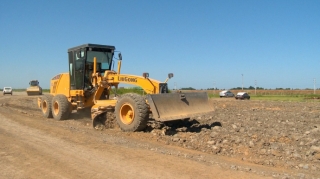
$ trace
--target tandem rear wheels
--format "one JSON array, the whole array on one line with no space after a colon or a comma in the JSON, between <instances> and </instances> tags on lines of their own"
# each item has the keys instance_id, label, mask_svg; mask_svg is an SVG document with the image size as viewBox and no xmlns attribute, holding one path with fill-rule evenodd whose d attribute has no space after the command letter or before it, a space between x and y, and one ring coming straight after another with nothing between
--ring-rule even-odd
<instances>
[{"instance_id":1,"label":"tandem rear wheels","mask_svg":"<svg viewBox=\"0 0 320 179\"><path fill-rule=\"evenodd\" d=\"M51 95L44 95L43 97L42 95L41 102L41 109L43 116L47 118L51 118L53 117L52 114L52 100L53 96Z\"/></svg>"},{"instance_id":2,"label":"tandem rear wheels","mask_svg":"<svg viewBox=\"0 0 320 179\"><path fill-rule=\"evenodd\" d=\"M53 118L57 120L64 120L68 118L71 112L71 105L66 96L59 94L55 96L51 95L46 95L42 96L41 103L41 110L44 117L49 118Z\"/></svg>"},{"instance_id":3,"label":"tandem rear wheels","mask_svg":"<svg viewBox=\"0 0 320 179\"><path fill-rule=\"evenodd\" d=\"M149 108L144 97L134 93L128 93L121 96L121 97L117 102L115 108L115 114L117 123L122 131L131 132L144 130L146 128L149 117ZM41 99L41 104L40 106L43 116L47 118L53 118L57 120L64 120L68 118L71 112L71 105L66 96L59 94L55 96L51 95L43 95Z\"/></svg>"}]
</instances>

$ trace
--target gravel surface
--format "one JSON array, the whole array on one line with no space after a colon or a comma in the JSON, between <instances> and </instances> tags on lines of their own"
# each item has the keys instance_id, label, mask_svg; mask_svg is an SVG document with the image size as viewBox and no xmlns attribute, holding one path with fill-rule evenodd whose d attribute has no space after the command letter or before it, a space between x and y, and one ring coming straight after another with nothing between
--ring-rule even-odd
<instances>
[{"instance_id":1,"label":"gravel surface","mask_svg":"<svg viewBox=\"0 0 320 179\"><path fill-rule=\"evenodd\" d=\"M256 101L213 100L212 103L216 110L211 114L202 116L188 120L178 122L158 123L151 124L152 127L150 133L158 137L156 139L171 145L175 145L190 149L198 150L209 154L227 156L235 158L261 165L294 169L303 173L312 173L319 174L320 166L320 102L278 102Z\"/></svg>"},{"instance_id":2,"label":"gravel surface","mask_svg":"<svg viewBox=\"0 0 320 179\"><path fill-rule=\"evenodd\" d=\"M320 102L317 100L309 102L280 102L270 101L240 100L228 99L211 99L210 104L214 106L215 110L211 113L185 120L166 122L158 122L151 119L145 131L140 132L123 134L135 138L148 141L154 141L160 144L179 147L201 152L205 155L198 156L194 156L182 153L178 153L159 147L144 146L155 151L170 155L174 155L210 163L212 157L217 156L225 156L242 161L269 167L282 169L287 169L296 173L270 173L262 172L261 175L267 175L276 178L320 178ZM26 110L29 115L40 114L40 112L36 107L36 97L25 97L13 102L0 103L0 107L9 106L13 107L18 106L22 113ZM226 168L248 172L258 172L252 167L244 167L235 163L234 165L226 164L218 164ZM105 131L111 129L120 135L121 131L114 123L114 115L109 113ZM90 120L90 113L84 122L86 126Z\"/></svg>"}]
</instances>

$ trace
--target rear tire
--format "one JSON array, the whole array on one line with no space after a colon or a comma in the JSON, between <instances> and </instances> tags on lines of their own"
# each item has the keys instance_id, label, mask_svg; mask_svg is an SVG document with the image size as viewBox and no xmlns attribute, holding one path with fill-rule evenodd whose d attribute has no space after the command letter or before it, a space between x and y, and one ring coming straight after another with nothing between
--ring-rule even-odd
<instances>
[{"instance_id":1,"label":"rear tire","mask_svg":"<svg viewBox=\"0 0 320 179\"><path fill-rule=\"evenodd\" d=\"M54 96L52 100L52 114L54 119L57 120L64 120L68 118L71 112L70 109L71 109L71 105L66 96L61 94L57 94L59 95Z\"/></svg>"},{"instance_id":2,"label":"rear tire","mask_svg":"<svg viewBox=\"0 0 320 179\"><path fill-rule=\"evenodd\" d=\"M149 118L149 109L144 98L141 96L137 94L133 93L129 93L121 96L121 97L117 102L115 108L115 113L117 122L122 131L129 132L140 131L145 129Z\"/></svg>"},{"instance_id":3,"label":"rear tire","mask_svg":"<svg viewBox=\"0 0 320 179\"><path fill-rule=\"evenodd\" d=\"M47 118L51 118L53 117L52 114L52 100L53 96L51 95L44 95L43 97L42 95L41 102L41 109L43 116Z\"/></svg>"}]
</instances>

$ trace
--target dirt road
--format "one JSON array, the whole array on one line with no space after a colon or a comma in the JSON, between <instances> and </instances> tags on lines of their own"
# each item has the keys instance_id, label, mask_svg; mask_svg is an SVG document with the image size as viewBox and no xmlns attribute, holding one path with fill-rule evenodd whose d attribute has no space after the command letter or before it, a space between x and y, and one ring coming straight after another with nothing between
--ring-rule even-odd
<instances>
[{"instance_id":1,"label":"dirt road","mask_svg":"<svg viewBox=\"0 0 320 179\"><path fill-rule=\"evenodd\" d=\"M96 134L94 136L85 134L88 132L79 130L73 131L66 131L69 129L58 129L61 127L50 125L47 127L41 122L19 115L12 115L8 118L8 112L15 112L13 111L0 112L5 114L0 116L1 122L1 134L0 138L1 144L1 172L0 177L3 178L136 178L205 178L210 178L210 176L219 176L219 178L228 178L233 175L233 172L224 172L218 167L207 166L203 164L186 160L182 160L172 156L162 156L151 151L145 150L130 146L124 146L121 142L123 139L112 136ZM29 124L33 122L38 122L38 124Z\"/></svg>"},{"instance_id":2,"label":"dirt road","mask_svg":"<svg viewBox=\"0 0 320 179\"><path fill-rule=\"evenodd\" d=\"M1 178L106 178L226 178L302 178L308 176L299 172L281 168L276 168L258 165L235 158L209 154L198 150L194 150L174 145L170 145L154 138L155 134L151 132L126 133L117 128L100 131L94 130L91 125L90 117L74 114L70 120L58 121L42 117L40 112L36 106L36 97L30 96L26 96L22 93L17 93L12 96L0 96L0 158Z\"/></svg>"}]
</instances>

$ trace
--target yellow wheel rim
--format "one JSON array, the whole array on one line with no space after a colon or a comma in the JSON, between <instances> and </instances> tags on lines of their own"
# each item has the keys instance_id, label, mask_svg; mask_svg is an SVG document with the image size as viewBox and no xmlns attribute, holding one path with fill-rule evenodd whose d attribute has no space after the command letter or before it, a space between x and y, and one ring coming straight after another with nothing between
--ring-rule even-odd
<instances>
[{"instance_id":1,"label":"yellow wheel rim","mask_svg":"<svg viewBox=\"0 0 320 179\"><path fill-rule=\"evenodd\" d=\"M48 108L47 103L46 101L43 101L41 107L42 105L42 110L44 113L47 112Z\"/></svg>"},{"instance_id":2,"label":"yellow wheel rim","mask_svg":"<svg viewBox=\"0 0 320 179\"><path fill-rule=\"evenodd\" d=\"M125 124L127 124L127 125L132 123L134 119L134 110L132 106L130 104L126 103L125 104L121 106L120 111L120 117L121 121Z\"/></svg>"},{"instance_id":3,"label":"yellow wheel rim","mask_svg":"<svg viewBox=\"0 0 320 179\"><path fill-rule=\"evenodd\" d=\"M53 107L53 111L56 116L59 112L59 106L58 102L54 102Z\"/></svg>"}]
</instances>

